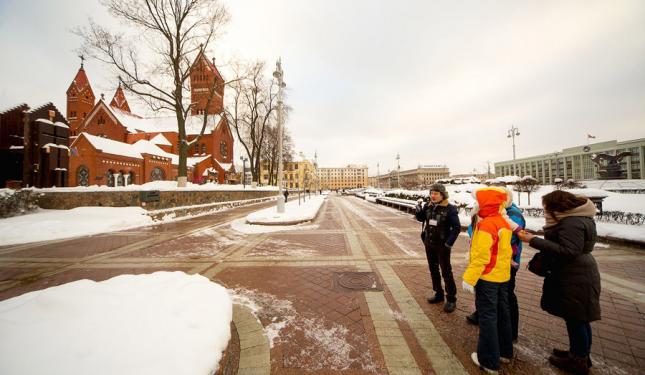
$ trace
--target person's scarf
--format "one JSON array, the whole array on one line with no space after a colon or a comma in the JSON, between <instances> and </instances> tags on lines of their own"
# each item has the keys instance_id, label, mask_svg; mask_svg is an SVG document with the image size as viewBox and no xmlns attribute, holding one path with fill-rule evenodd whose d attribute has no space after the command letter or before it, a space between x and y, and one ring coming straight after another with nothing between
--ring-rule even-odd
<instances>
[{"instance_id":1,"label":"person's scarf","mask_svg":"<svg viewBox=\"0 0 645 375\"><path fill-rule=\"evenodd\" d=\"M553 215L545 210L545 218L546 224L542 229L548 229L556 225L560 221L565 218L568 217L578 216L594 218L596 211L596 206L591 200L587 199L586 203L582 205L569 210L564 212L554 212Z\"/></svg>"}]
</instances>

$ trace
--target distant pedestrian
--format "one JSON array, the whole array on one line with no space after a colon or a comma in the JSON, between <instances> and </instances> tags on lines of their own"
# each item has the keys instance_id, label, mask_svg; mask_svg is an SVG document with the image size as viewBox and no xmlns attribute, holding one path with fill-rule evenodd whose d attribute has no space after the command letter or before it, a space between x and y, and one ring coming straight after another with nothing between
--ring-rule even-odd
<instances>
[{"instance_id":1,"label":"distant pedestrian","mask_svg":"<svg viewBox=\"0 0 645 375\"><path fill-rule=\"evenodd\" d=\"M574 374L587 374L591 366L590 353L592 338L590 322L602 319L599 301L601 289L600 277L596 261L591 254L595 244L597 234L594 219L596 207L589 199L560 190L556 190L542 197L546 222L543 239L523 231L518 234L520 238L534 248L540 250L542 257L542 264L546 266L546 275L544 279L541 308L549 313L565 319L569 340L569 350L555 349L549 359L554 366Z\"/></svg>"},{"instance_id":2,"label":"distant pedestrian","mask_svg":"<svg viewBox=\"0 0 645 375\"><path fill-rule=\"evenodd\" d=\"M516 234L525 228L526 222L520 209L512 202L512 192L507 189L506 217L510 220L509 223L513 232L511 243L512 253L509 286L508 289L509 305L513 342L517 341L518 337L519 317L519 308L515 291L515 287L516 275L519 268L522 249L522 242ZM473 211L473 221L467 230L472 239L472 234L476 225L478 210L478 205ZM476 309L472 314L465 317L471 324L478 325L480 320Z\"/></svg>"},{"instance_id":3,"label":"distant pedestrian","mask_svg":"<svg viewBox=\"0 0 645 375\"><path fill-rule=\"evenodd\" d=\"M450 261L451 249L461 230L457 208L448 202L448 193L442 184L433 184L430 188L430 200L422 205L422 201L417 203L415 215L417 220L424 223L422 229L422 237L425 248L432 281L434 296L426 298L429 304L436 304L446 301L443 310L449 314L456 309L456 287ZM445 295L441 282L442 275L445 285Z\"/></svg>"},{"instance_id":4,"label":"distant pedestrian","mask_svg":"<svg viewBox=\"0 0 645 375\"><path fill-rule=\"evenodd\" d=\"M479 317L479 333L477 351L470 355L473 362L488 373L496 373L500 368L500 362L509 363L513 355L511 322L508 301L508 286L510 278L510 274L512 251L511 246L512 228L504 217L506 207L507 195L506 189L498 187L488 187L479 189L474 193L479 207L478 219L474 228L469 255L469 262L464 273L462 286L464 290L475 294L475 302Z\"/></svg>"},{"instance_id":5,"label":"distant pedestrian","mask_svg":"<svg viewBox=\"0 0 645 375\"><path fill-rule=\"evenodd\" d=\"M285 200L286 203L288 200L289 192L286 188L283 193Z\"/></svg>"}]
</instances>

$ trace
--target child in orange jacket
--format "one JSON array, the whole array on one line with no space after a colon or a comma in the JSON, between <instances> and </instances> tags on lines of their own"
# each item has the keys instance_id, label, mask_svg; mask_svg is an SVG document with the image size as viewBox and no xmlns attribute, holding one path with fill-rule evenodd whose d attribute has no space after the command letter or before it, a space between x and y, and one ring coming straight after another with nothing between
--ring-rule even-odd
<instances>
[{"instance_id":1,"label":"child in orange jacket","mask_svg":"<svg viewBox=\"0 0 645 375\"><path fill-rule=\"evenodd\" d=\"M500 362L509 363L513 354L511 322L508 301L508 282L510 278L510 272L512 252L511 244L512 230L508 222L504 217L507 199L507 193L504 188L496 187L487 187L477 190L475 194L479 207L479 219L474 230L471 243L469 263L463 275L463 289L476 294L476 307L479 314L479 324L480 330L477 351L470 355L473 362L488 373L497 373L500 367Z\"/></svg>"}]
</instances>

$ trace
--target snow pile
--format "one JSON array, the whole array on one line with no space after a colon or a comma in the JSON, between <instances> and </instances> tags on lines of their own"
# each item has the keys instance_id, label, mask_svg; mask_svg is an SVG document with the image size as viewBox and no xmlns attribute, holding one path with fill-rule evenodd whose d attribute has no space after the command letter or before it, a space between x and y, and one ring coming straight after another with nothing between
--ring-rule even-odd
<instances>
[{"instance_id":1,"label":"snow pile","mask_svg":"<svg viewBox=\"0 0 645 375\"><path fill-rule=\"evenodd\" d=\"M596 221L596 227L597 235L603 237L609 237L628 240L644 242L645 244L645 229L643 226L635 225L629 225L613 223L609 223ZM527 224L527 229L534 231L541 231L545 223L545 219L525 216ZM466 222L469 223L470 219ZM460 215L460 221L462 218Z\"/></svg>"},{"instance_id":2,"label":"snow pile","mask_svg":"<svg viewBox=\"0 0 645 375\"><path fill-rule=\"evenodd\" d=\"M211 374L217 370L218 363L230 337L230 323L232 316L232 301L226 289L200 275L190 275L180 272L157 272L149 275L123 275L101 282L82 280L30 293L0 302L0 373L6 374Z\"/></svg>"},{"instance_id":3,"label":"snow pile","mask_svg":"<svg viewBox=\"0 0 645 375\"><path fill-rule=\"evenodd\" d=\"M247 223L246 218L243 218L232 221L230 227L235 231L246 234L251 234L270 233L283 231L300 230L314 230L318 228L318 225L304 223L292 225L253 225Z\"/></svg>"},{"instance_id":4,"label":"snow pile","mask_svg":"<svg viewBox=\"0 0 645 375\"><path fill-rule=\"evenodd\" d=\"M518 182L522 180L523 179L518 176L502 176L484 181L488 184L513 184Z\"/></svg>"},{"instance_id":5,"label":"snow pile","mask_svg":"<svg viewBox=\"0 0 645 375\"><path fill-rule=\"evenodd\" d=\"M139 207L79 207L69 210L48 210L42 209L30 214L0 219L0 245L6 245L51 240L123 230L153 224L153 219L147 215L147 211Z\"/></svg>"},{"instance_id":6,"label":"snow pile","mask_svg":"<svg viewBox=\"0 0 645 375\"><path fill-rule=\"evenodd\" d=\"M287 225L300 223L313 220L316 216L320 208L326 197L319 195L313 195L304 200L300 201L296 197L292 197L285 205L284 213L277 213L277 207L270 207L247 215L246 219L247 223L257 225Z\"/></svg>"}]
</instances>

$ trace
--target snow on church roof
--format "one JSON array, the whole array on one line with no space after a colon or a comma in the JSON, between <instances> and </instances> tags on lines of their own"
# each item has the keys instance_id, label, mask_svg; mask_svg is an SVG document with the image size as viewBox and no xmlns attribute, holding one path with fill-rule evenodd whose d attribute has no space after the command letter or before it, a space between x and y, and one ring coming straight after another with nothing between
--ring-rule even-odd
<instances>
[{"instance_id":1,"label":"snow on church roof","mask_svg":"<svg viewBox=\"0 0 645 375\"><path fill-rule=\"evenodd\" d=\"M224 163L220 162L216 159L214 158L213 160L218 164L219 164L221 168L225 171L229 171L231 169L232 165L232 163Z\"/></svg>"},{"instance_id":2,"label":"snow on church roof","mask_svg":"<svg viewBox=\"0 0 645 375\"><path fill-rule=\"evenodd\" d=\"M177 132L177 120L175 116L142 118L116 108L112 107L110 109L121 124L130 130L135 130L143 132ZM186 134L191 135L195 135L200 133L203 122L203 116L199 115L195 115L186 117ZM204 133L207 134L213 131L217 126L221 119L221 115L209 115L207 125Z\"/></svg>"},{"instance_id":3,"label":"snow on church roof","mask_svg":"<svg viewBox=\"0 0 645 375\"><path fill-rule=\"evenodd\" d=\"M172 145L164 135L160 133L161 134L159 134L151 139L150 141L155 144L158 145L172 146Z\"/></svg>"},{"instance_id":4,"label":"snow on church roof","mask_svg":"<svg viewBox=\"0 0 645 375\"><path fill-rule=\"evenodd\" d=\"M112 140L110 139L96 136L83 132L82 135L97 149L109 154L125 156L134 158L139 159L143 159L140 152L139 152L129 144Z\"/></svg>"}]
</instances>

